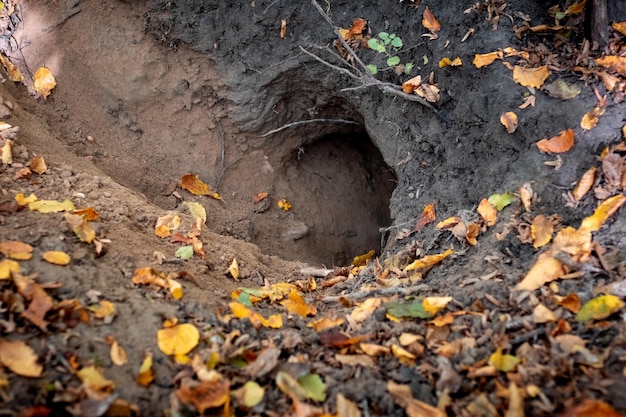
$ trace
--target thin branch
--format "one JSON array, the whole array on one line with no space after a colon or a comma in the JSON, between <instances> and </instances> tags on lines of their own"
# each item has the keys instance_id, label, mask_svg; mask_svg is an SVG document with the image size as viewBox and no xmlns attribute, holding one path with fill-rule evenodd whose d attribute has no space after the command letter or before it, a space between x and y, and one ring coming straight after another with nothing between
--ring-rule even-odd
<instances>
[{"instance_id":1,"label":"thin branch","mask_svg":"<svg viewBox=\"0 0 626 417\"><path fill-rule=\"evenodd\" d=\"M410 287L399 287L383 288L368 290L337 296L328 296L321 299L325 303L331 303L338 302L342 299L352 300L353 301L374 296L385 295L410 295L418 293L428 289L430 287L425 284L422 284Z\"/></svg>"},{"instance_id":2,"label":"thin branch","mask_svg":"<svg viewBox=\"0 0 626 417\"><path fill-rule=\"evenodd\" d=\"M314 54L308 51L300 45L300 49L306 54L310 56L321 63L329 67L354 79L360 80L359 79L361 78L359 77L348 70L344 68L339 67L328 62Z\"/></svg>"},{"instance_id":3,"label":"thin branch","mask_svg":"<svg viewBox=\"0 0 626 417\"><path fill-rule=\"evenodd\" d=\"M313 123L338 123L359 125L359 123L350 120L340 119L308 119L310 120L305 120L289 123L278 128L265 133L260 137L266 137L273 134L289 128L301 125Z\"/></svg>"}]
</instances>

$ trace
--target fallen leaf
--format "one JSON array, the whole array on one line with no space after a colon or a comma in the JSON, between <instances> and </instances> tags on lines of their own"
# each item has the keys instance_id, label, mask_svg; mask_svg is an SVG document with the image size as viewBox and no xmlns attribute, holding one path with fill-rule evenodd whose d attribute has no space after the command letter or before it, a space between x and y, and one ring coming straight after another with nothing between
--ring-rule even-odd
<instances>
[{"instance_id":1,"label":"fallen leaf","mask_svg":"<svg viewBox=\"0 0 626 417\"><path fill-rule=\"evenodd\" d=\"M403 83L402 86L403 92L407 94L413 93L422 83L422 79L421 74L417 76L412 78Z\"/></svg>"},{"instance_id":2,"label":"fallen leaf","mask_svg":"<svg viewBox=\"0 0 626 417\"><path fill-rule=\"evenodd\" d=\"M426 297L422 302L424 310L432 316L435 316L441 309L445 308L448 303L452 301L452 297Z\"/></svg>"},{"instance_id":3,"label":"fallen leaf","mask_svg":"<svg viewBox=\"0 0 626 417\"><path fill-rule=\"evenodd\" d=\"M583 230L591 232L598 231L607 219L620 208L623 203L626 202L626 196L622 195L616 195L609 198L600 204L594 212L594 214L584 219L583 220L579 230Z\"/></svg>"},{"instance_id":4,"label":"fallen leaf","mask_svg":"<svg viewBox=\"0 0 626 417\"><path fill-rule=\"evenodd\" d=\"M502 349L498 348L496 352L491 355L489 359L489 364L493 366L498 370L504 372L509 372L514 371L520 361L517 357L510 355L502 353Z\"/></svg>"},{"instance_id":5,"label":"fallen leaf","mask_svg":"<svg viewBox=\"0 0 626 417\"><path fill-rule=\"evenodd\" d=\"M283 324L282 317L279 313L271 316L266 319L261 315L252 311L245 306L241 303L237 302L230 302L229 305L234 317L238 319L248 318L254 327L257 328L262 327L260 326L271 328L282 328Z\"/></svg>"},{"instance_id":6,"label":"fallen leaf","mask_svg":"<svg viewBox=\"0 0 626 417\"><path fill-rule=\"evenodd\" d=\"M150 385L154 379L154 373L152 369L153 361L153 357L152 353L147 353L147 354L139 370L136 380L141 386L146 387Z\"/></svg>"},{"instance_id":7,"label":"fallen leaf","mask_svg":"<svg viewBox=\"0 0 626 417\"><path fill-rule=\"evenodd\" d=\"M410 385L397 384L392 380L387 381L387 390L397 404L406 409L406 412L409 417L446 417L447 413L433 406L414 398L412 392Z\"/></svg>"},{"instance_id":8,"label":"fallen leaf","mask_svg":"<svg viewBox=\"0 0 626 417\"><path fill-rule=\"evenodd\" d=\"M194 249L193 246L189 245L185 245L178 248L175 253L175 257L185 260L188 260L192 258L194 253Z\"/></svg>"},{"instance_id":9,"label":"fallen leaf","mask_svg":"<svg viewBox=\"0 0 626 417\"><path fill-rule=\"evenodd\" d=\"M47 166L45 162L43 157L39 156L31 159L29 163L30 170L40 175L47 171Z\"/></svg>"},{"instance_id":10,"label":"fallen leaf","mask_svg":"<svg viewBox=\"0 0 626 417\"><path fill-rule=\"evenodd\" d=\"M403 348L395 344L391 344L391 350L392 354L397 358L400 363L409 366L414 366L417 359L415 355Z\"/></svg>"},{"instance_id":11,"label":"fallen leaf","mask_svg":"<svg viewBox=\"0 0 626 417\"><path fill-rule=\"evenodd\" d=\"M389 354L391 351L389 347L376 344L372 343L360 343L359 348L366 354L370 356L378 356L382 355Z\"/></svg>"},{"instance_id":12,"label":"fallen leaf","mask_svg":"<svg viewBox=\"0 0 626 417\"><path fill-rule=\"evenodd\" d=\"M443 57L439 62L439 68L443 68L447 66L461 66L462 62L460 57L458 57L453 60L447 57Z\"/></svg>"},{"instance_id":13,"label":"fallen leaf","mask_svg":"<svg viewBox=\"0 0 626 417\"><path fill-rule=\"evenodd\" d=\"M580 124L581 128L585 130L590 130L596 127L600 117L604 114L605 110L604 108L596 107L594 109L586 113L583 117Z\"/></svg>"},{"instance_id":14,"label":"fallen leaf","mask_svg":"<svg viewBox=\"0 0 626 417\"><path fill-rule=\"evenodd\" d=\"M213 192L209 186L205 183L199 179L198 175L187 174L182 176L181 183L181 187L187 190L195 195L203 195L210 196L215 199L222 200L221 196L217 193Z\"/></svg>"},{"instance_id":15,"label":"fallen leaf","mask_svg":"<svg viewBox=\"0 0 626 417\"><path fill-rule=\"evenodd\" d=\"M0 55L0 62L4 66L6 70L10 80L17 83L20 83L24 81L24 77L20 70L9 60L9 58L1 54Z\"/></svg>"},{"instance_id":16,"label":"fallen leaf","mask_svg":"<svg viewBox=\"0 0 626 417\"><path fill-rule=\"evenodd\" d=\"M175 300L179 300L182 298L183 294L183 289L181 283L169 277L166 280L168 287L169 290L172 296Z\"/></svg>"},{"instance_id":17,"label":"fallen leaf","mask_svg":"<svg viewBox=\"0 0 626 417\"><path fill-rule=\"evenodd\" d=\"M534 323L541 324L549 322L554 322L558 320L554 313L550 310L543 304L538 303L533 310L532 317Z\"/></svg>"},{"instance_id":18,"label":"fallen leaf","mask_svg":"<svg viewBox=\"0 0 626 417\"><path fill-rule=\"evenodd\" d=\"M310 304L306 303L304 299L297 290L293 289L290 293L287 299L280 302L288 311L290 313L296 314L302 317L313 316L318 313L316 307Z\"/></svg>"},{"instance_id":19,"label":"fallen leaf","mask_svg":"<svg viewBox=\"0 0 626 417\"><path fill-rule=\"evenodd\" d=\"M562 306L568 310L573 313L579 313L581 306L579 298L577 294L573 293L566 296L558 301L558 305Z\"/></svg>"},{"instance_id":20,"label":"fallen leaf","mask_svg":"<svg viewBox=\"0 0 626 417\"><path fill-rule=\"evenodd\" d=\"M509 134L514 133L517 128L518 124L518 116L513 112L505 112L507 113L503 113L500 117L500 121L503 126L504 126Z\"/></svg>"},{"instance_id":21,"label":"fallen leaf","mask_svg":"<svg viewBox=\"0 0 626 417\"><path fill-rule=\"evenodd\" d=\"M499 194L493 194L488 198L488 202L492 204L498 211L501 211L515 200L515 195L512 193L507 191L507 192Z\"/></svg>"},{"instance_id":22,"label":"fallen leaf","mask_svg":"<svg viewBox=\"0 0 626 417\"><path fill-rule=\"evenodd\" d=\"M95 230L91 226L86 219L82 216L70 213L65 213L64 217L66 221L72 228L74 232L79 238L82 242L91 243L95 238L96 234Z\"/></svg>"},{"instance_id":23,"label":"fallen leaf","mask_svg":"<svg viewBox=\"0 0 626 417\"><path fill-rule=\"evenodd\" d=\"M292 207L291 203L289 202L285 199L280 199L277 204L279 208L283 209L285 211L289 211Z\"/></svg>"},{"instance_id":24,"label":"fallen leaf","mask_svg":"<svg viewBox=\"0 0 626 417\"><path fill-rule=\"evenodd\" d=\"M514 81L523 86L529 87L540 88L549 76L550 72L546 66L542 66L537 68L525 68L518 66L513 66L513 77Z\"/></svg>"},{"instance_id":25,"label":"fallen leaf","mask_svg":"<svg viewBox=\"0 0 626 417\"><path fill-rule=\"evenodd\" d=\"M444 253L433 255L427 255L420 259L416 260L404 268L404 271L415 270L427 268L431 267L439 263L444 259L450 255L454 253L454 251L448 248Z\"/></svg>"},{"instance_id":26,"label":"fallen leaf","mask_svg":"<svg viewBox=\"0 0 626 417\"><path fill-rule=\"evenodd\" d=\"M187 323L183 324L177 325L171 327L158 330L157 335L158 345L161 351L167 355L185 355L197 346L200 334L198 330L194 325Z\"/></svg>"},{"instance_id":27,"label":"fallen leaf","mask_svg":"<svg viewBox=\"0 0 626 417\"><path fill-rule=\"evenodd\" d=\"M560 414L560 417L624 417L624 414L620 413L615 410L608 404L600 400L590 399L585 399L581 404L567 409Z\"/></svg>"},{"instance_id":28,"label":"fallen leaf","mask_svg":"<svg viewBox=\"0 0 626 417\"><path fill-rule=\"evenodd\" d=\"M3 259L0 263L0 280L11 279L11 273L20 273L20 267L19 263L9 259Z\"/></svg>"},{"instance_id":29,"label":"fallen leaf","mask_svg":"<svg viewBox=\"0 0 626 417\"><path fill-rule=\"evenodd\" d=\"M422 25L434 34L436 34L441 28L440 24L434 16L430 10L427 5L423 13Z\"/></svg>"},{"instance_id":30,"label":"fallen leaf","mask_svg":"<svg viewBox=\"0 0 626 417\"><path fill-rule=\"evenodd\" d=\"M616 312L621 310L626 304L618 297L614 295L603 295L593 299L584 304L578 313L575 318L578 321L584 322L592 320L600 320L608 317Z\"/></svg>"},{"instance_id":31,"label":"fallen leaf","mask_svg":"<svg viewBox=\"0 0 626 417\"><path fill-rule=\"evenodd\" d=\"M253 196L253 202L256 203L257 203L267 198L269 194L266 192L259 192Z\"/></svg>"},{"instance_id":32,"label":"fallen leaf","mask_svg":"<svg viewBox=\"0 0 626 417\"><path fill-rule=\"evenodd\" d=\"M86 207L88 208L74 210L72 214L80 215L84 220L89 221L94 221L98 219L99 217L99 213L92 207Z\"/></svg>"},{"instance_id":33,"label":"fallen leaf","mask_svg":"<svg viewBox=\"0 0 626 417\"><path fill-rule=\"evenodd\" d=\"M536 96L534 95L529 95L525 100L520 106L517 107L520 109L524 109L530 106L533 107L535 107L536 101Z\"/></svg>"},{"instance_id":34,"label":"fallen leaf","mask_svg":"<svg viewBox=\"0 0 626 417\"><path fill-rule=\"evenodd\" d=\"M350 29L339 29L340 33L344 39L348 40L355 39L362 39L362 33L367 24L365 20L361 18L356 18L353 23Z\"/></svg>"},{"instance_id":35,"label":"fallen leaf","mask_svg":"<svg viewBox=\"0 0 626 417\"><path fill-rule=\"evenodd\" d=\"M517 290L528 290L532 291L537 289L547 283L557 279L566 273L565 269L562 263L553 257L551 251L547 251L540 254L536 262L520 283L516 287Z\"/></svg>"},{"instance_id":36,"label":"fallen leaf","mask_svg":"<svg viewBox=\"0 0 626 417\"><path fill-rule=\"evenodd\" d=\"M603 57L595 59L596 64L617 72L622 75L626 76L626 57L619 56L613 55L608 55Z\"/></svg>"},{"instance_id":37,"label":"fallen leaf","mask_svg":"<svg viewBox=\"0 0 626 417\"><path fill-rule=\"evenodd\" d=\"M233 260L230 265L227 271L233 278L236 281L240 280L239 279L239 267L236 258L233 258Z\"/></svg>"},{"instance_id":38,"label":"fallen leaf","mask_svg":"<svg viewBox=\"0 0 626 417\"><path fill-rule=\"evenodd\" d=\"M54 89L56 85L56 80L49 69L45 67L41 67L37 69L34 75L33 82L33 86L36 92L42 96L45 100L50 94L52 89Z\"/></svg>"},{"instance_id":39,"label":"fallen leaf","mask_svg":"<svg viewBox=\"0 0 626 417\"><path fill-rule=\"evenodd\" d=\"M570 84L563 80L559 78L553 82L545 85L542 89L547 92L548 95L552 97L564 100L568 100L577 97L581 93L581 89L575 84Z\"/></svg>"},{"instance_id":40,"label":"fallen leaf","mask_svg":"<svg viewBox=\"0 0 626 417\"><path fill-rule=\"evenodd\" d=\"M473 62L477 69L491 64L497 59L502 59L503 55L502 51L495 51L490 53L484 54L475 54Z\"/></svg>"},{"instance_id":41,"label":"fallen leaf","mask_svg":"<svg viewBox=\"0 0 626 417\"><path fill-rule=\"evenodd\" d=\"M527 212L531 211L531 206L536 197L535 193L532 189L532 185L529 183L524 183L518 191L521 200L525 210Z\"/></svg>"},{"instance_id":42,"label":"fallen leaf","mask_svg":"<svg viewBox=\"0 0 626 417\"><path fill-rule=\"evenodd\" d=\"M497 218L497 211L496 207L491 204L486 198L483 198L479 204L477 210L485 222L486 225L491 227L496 224Z\"/></svg>"},{"instance_id":43,"label":"fallen leaf","mask_svg":"<svg viewBox=\"0 0 626 417\"><path fill-rule=\"evenodd\" d=\"M1 157L0 157L3 164L10 165L13 163L13 153L12 155L13 141L11 140L6 140L2 148L0 149L1 153Z\"/></svg>"},{"instance_id":44,"label":"fallen leaf","mask_svg":"<svg viewBox=\"0 0 626 417\"><path fill-rule=\"evenodd\" d=\"M88 397L92 399L103 399L109 397L115 387L115 383L105 378L101 369L94 366L87 366L76 372L76 375L82 382L83 387Z\"/></svg>"},{"instance_id":45,"label":"fallen leaf","mask_svg":"<svg viewBox=\"0 0 626 417\"><path fill-rule=\"evenodd\" d=\"M549 243L552 237L552 234L554 230L554 225L551 219L546 217L543 215L537 215L533 220L531 227L531 236L533 240L533 245L535 248L539 248Z\"/></svg>"},{"instance_id":46,"label":"fallen leaf","mask_svg":"<svg viewBox=\"0 0 626 417\"><path fill-rule=\"evenodd\" d=\"M195 226L198 231L201 231L203 227L207 220L207 215L205 207L201 204L196 202L188 202L186 201L181 204L188 209L192 216L194 220Z\"/></svg>"},{"instance_id":47,"label":"fallen leaf","mask_svg":"<svg viewBox=\"0 0 626 417\"><path fill-rule=\"evenodd\" d=\"M360 323L364 321L373 314L376 309L381 305L382 299L376 297L372 297L359 304L350 314L351 317L356 323Z\"/></svg>"},{"instance_id":48,"label":"fallen leaf","mask_svg":"<svg viewBox=\"0 0 626 417\"><path fill-rule=\"evenodd\" d=\"M206 410L223 406L227 408L230 401L230 383L228 380L221 378L209 381L197 381L185 376L181 382L180 387L176 392L178 399L183 403L192 405L199 415L204 415Z\"/></svg>"},{"instance_id":49,"label":"fallen leaf","mask_svg":"<svg viewBox=\"0 0 626 417\"><path fill-rule=\"evenodd\" d=\"M110 357L113 364L120 366L126 364L128 361L126 353L117 340L113 340L110 349Z\"/></svg>"},{"instance_id":50,"label":"fallen leaf","mask_svg":"<svg viewBox=\"0 0 626 417\"><path fill-rule=\"evenodd\" d=\"M281 20L280 37L281 39L285 38L286 34L287 27L286 26L286 20L284 19Z\"/></svg>"},{"instance_id":51,"label":"fallen leaf","mask_svg":"<svg viewBox=\"0 0 626 417\"><path fill-rule=\"evenodd\" d=\"M5 241L0 243L0 253L1 253L10 258L17 260L27 260L31 259L32 255L33 248L31 245L18 241Z\"/></svg>"},{"instance_id":52,"label":"fallen leaf","mask_svg":"<svg viewBox=\"0 0 626 417\"><path fill-rule=\"evenodd\" d=\"M587 171L585 172L576 186L572 192L572 195L576 201L580 201L592 188L595 180L596 167L592 167Z\"/></svg>"},{"instance_id":53,"label":"fallen leaf","mask_svg":"<svg viewBox=\"0 0 626 417\"><path fill-rule=\"evenodd\" d=\"M422 301L416 301L411 303L407 303L391 302L385 303L385 308L387 309L387 313L397 318L418 318L429 319L433 316L428 312L425 311Z\"/></svg>"},{"instance_id":54,"label":"fallen leaf","mask_svg":"<svg viewBox=\"0 0 626 417\"><path fill-rule=\"evenodd\" d=\"M316 374L308 374L303 376L302 376L297 379L298 384L304 389L305 398L306 398L321 402L326 400L326 386L320 376Z\"/></svg>"},{"instance_id":55,"label":"fallen leaf","mask_svg":"<svg viewBox=\"0 0 626 417\"><path fill-rule=\"evenodd\" d=\"M154 232L156 236L162 238L169 237L172 230L176 230L181 224L181 220L176 212L171 211L164 215L157 218Z\"/></svg>"},{"instance_id":56,"label":"fallen leaf","mask_svg":"<svg viewBox=\"0 0 626 417\"><path fill-rule=\"evenodd\" d=\"M42 254L43 259L52 264L64 266L64 265L68 265L71 261L71 257L64 252L60 251L47 251Z\"/></svg>"},{"instance_id":57,"label":"fallen leaf","mask_svg":"<svg viewBox=\"0 0 626 417\"><path fill-rule=\"evenodd\" d=\"M375 254L375 250L370 250L370 251L362 255L357 256L353 259L352 264L353 266L357 267L365 265L369 259L371 259Z\"/></svg>"},{"instance_id":58,"label":"fallen leaf","mask_svg":"<svg viewBox=\"0 0 626 417\"><path fill-rule=\"evenodd\" d=\"M16 202L21 206L26 206L31 203L37 201L37 199L36 195L31 193L28 197L25 197L23 193L17 193L15 197Z\"/></svg>"},{"instance_id":59,"label":"fallen leaf","mask_svg":"<svg viewBox=\"0 0 626 417\"><path fill-rule=\"evenodd\" d=\"M361 417L361 412L356 403L347 399L343 394L339 393L336 397L336 407L337 417Z\"/></svg>"},{"instance_id":60,"label":"fallen leaf","mask_svg":"<svg viewBox=\"0 0 626 417\"><path fill-rule=\"evenodd\" d=\"M47 200L39 200L28 204L29 209L32 211L37 211L41 213L51 213L65 211L71 211L75 210L74 203L70 200L67 199L63 201Z\"/></svg>"},{"instance_id":61,"label":"fallen leaf","mask_svg":"<svg viewBox=\"0 0 626 417\"><path fill-rule=\"evenodd\" d=\"M5 366L17 375L28 377L40 377L44 367L38 363L37 355L33 349L23 341L11 341L4 339L0 339L0 363Z\"/></svg>"},{"instance_id":62,"label":"fallen leaf","mask_svg":"<svg viewBox=\"0 0 626 417\"><path fill-rule=\"evenodd\" d=\"M93 312L96 318L101 319L105 319L110 317L114 317L117 313L115 305L111 302L107 300L103 300L99 303L91 306L90 305L89 310Z\"/></svg>"},{"instance_id":63,"label":"fallen leaf","mask_svg":"<svg viewBox=\"0 0 626 417\"><path fill-rule=\"evenodd\" d=\"M504 417L525 417L524 406L524 401L523 388L518 388L516 384L512 380L509 384L509 405Z\"/></svg>"},{"instance_id":64,"label":"fallen leaf","mask_svg":"<svg viewBox=\"0 0 626 417\"><path fill-rule=\"evenodd\" d=\"M602 160L602 172L607 183L612 187L616 188L620 188L623 178L626 173L625 168L624 169L626 160L620 155L615 152L609 152Z\"/></svg>"},{"instance_id":65,"label":"fallen leaf","mask_svg":"<svg viewBox=\"0 0 626 417\"><path fill-rule=\"evenodd\" d=\"M320 332L327 329L334 327L340 326L341 324L345 323L345 318L339 318L323 317L318 319L314 320L308 322L307 327L312 327L315 331Z\"/></svg>"},{"instance_id":66,"label":"fallen leaf","mask_svg":"<svg viewBox=\"0 0 626 417\"><path fill-rule=\"evenodd\" d=\"M537 142L536 145L540 151L548 153L561 153L566 152L572 148L574 144L575 135L573 129L570 128L559 133L560 134L549 139L543 139Z\"/></svg>"}]
</instances>

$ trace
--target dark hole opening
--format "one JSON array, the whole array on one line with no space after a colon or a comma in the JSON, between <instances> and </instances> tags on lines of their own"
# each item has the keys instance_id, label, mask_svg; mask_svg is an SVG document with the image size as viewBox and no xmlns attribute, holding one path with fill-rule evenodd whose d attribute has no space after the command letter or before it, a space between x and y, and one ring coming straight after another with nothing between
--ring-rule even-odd
<instances>
[{"instance_id":1,"label":"dark hole opening","mask_svg":"<svg viewBox=\"0 0 626 417\"><path fill-rule=\"evenodd\" d=\"M339 133L329 134L307 145L296 148L283 164L274 195L286 197L293 205L293 211L281 214L284 218L278 231L255 223L254 242L267 252L284 258L329 266L336 265L349 265L355 256L374 250L379 253L381 249L381 234L379 229L390 224L390 199L396 184L396 178L393 172L385 163L380 152L364 131L350 134ZM276 249L276 240L281 240L280 249Z\"/></svg>"}]
</instances>

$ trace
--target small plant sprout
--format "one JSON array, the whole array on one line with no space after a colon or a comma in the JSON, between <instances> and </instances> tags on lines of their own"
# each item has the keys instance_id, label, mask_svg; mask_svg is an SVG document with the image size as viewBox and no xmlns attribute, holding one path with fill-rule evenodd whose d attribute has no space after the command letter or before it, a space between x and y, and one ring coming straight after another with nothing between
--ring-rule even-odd
<instances>
[{"instance_id":1,"label":"small plant sprout","mask_svg":"<svg viewBox=\"0 0 626 417\"><path fill-rule=\"evenodd\" d=\"M377 37L370 38L367 43L370 49L374 50L380 54L384 54L387 58L386 63L388 67L384 69L394 68L398 74L403 72L408 75L412 70L415 64L411 63L401 64L401 58L395 54L403 47L403 42L401 38L394 34L390 34L386 32L380 32ZM375 64L370 64L366 66L370 72L374 75L378 73L379 69Z\"/></svg>"}]
</instances>

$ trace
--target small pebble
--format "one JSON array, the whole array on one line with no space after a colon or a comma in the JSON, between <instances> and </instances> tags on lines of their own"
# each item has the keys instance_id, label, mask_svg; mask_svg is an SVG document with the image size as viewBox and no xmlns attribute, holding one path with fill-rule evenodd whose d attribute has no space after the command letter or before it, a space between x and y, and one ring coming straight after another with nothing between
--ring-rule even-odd
<instances>
[{"instance_id":1,"label":"small pebble","mask_svg":"<svg viewBox=\"0 0 626 417\"><path fill-rule=\"evenodd\" d=\"M415 194L411 192L411 193L408 194L408 198L411 199L413 199L415 196Z\"/></svg>"},{"instance_id":2,"label":"small pebble","mask_svg":"<svg viewBox=\"0 0 626 417\"><path fill-rule=\"evenodd\" d=\"M113 195L109 192L107 191L106 190L103 194L105 198L109 198Z\"/></svg>"}]
</instances>

